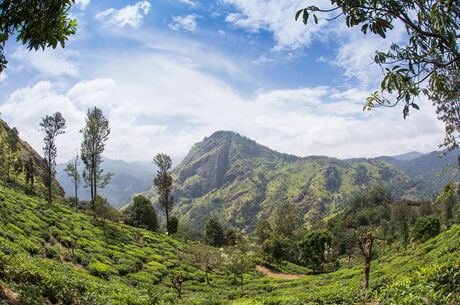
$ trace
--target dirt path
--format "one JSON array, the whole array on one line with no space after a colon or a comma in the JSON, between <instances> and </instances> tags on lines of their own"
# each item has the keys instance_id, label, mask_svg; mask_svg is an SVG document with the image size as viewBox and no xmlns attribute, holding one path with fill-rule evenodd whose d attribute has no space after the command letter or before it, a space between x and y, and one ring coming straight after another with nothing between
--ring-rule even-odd
<instances>
[{"instance_id":1,"label":"dirt path","mask_svg":"<svg viewBox=\"0 0 460 305\"><path fill-rule=\"evenodd\" d=\"M266 276L274 278L278 278L292 280L299 279L305 277L305 275L286 274L273 271L263 266L259 265L257 265L256 268L256 270L261 272L265 274Z\"/></svg>"},{"instance_id":2,"label":"dirt path","mask_svg":"<svg viewBox=\"0 0 460 305\"><path fill-rule=\"evenodd\" d=\"M10 288L5 286L0 282L0 300L6 300L8 304L13 305L20 305L20 298L18 294L14 292Z\"/></svg>"}]
</instances>

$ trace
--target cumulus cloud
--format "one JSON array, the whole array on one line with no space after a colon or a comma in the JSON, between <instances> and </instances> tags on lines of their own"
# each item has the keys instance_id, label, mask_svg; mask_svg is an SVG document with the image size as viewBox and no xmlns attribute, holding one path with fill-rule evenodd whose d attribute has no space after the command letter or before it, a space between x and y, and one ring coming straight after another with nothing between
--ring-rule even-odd
<instances>
[{"instance_id":1,"label":"cumulus cloud","mask_svg":"<svg viewBox=\"0 0 460 305\"><path fill-rule=\"evenodd\" d=\"M40 129L39 124L45 115L52 115L55 111L60 111L66 120L66 133L58 137L56 141L58 148L58 160L61 162L66 161L74 155L75 149L79 148L80 138L79 130L83 125L85 112L80 110L73 104L71 99L64 94L60 94L60 86L48 81L40 81L34 85L17 90L11 94L5 102L0 107L0 111L2 115L10 125L18 128L21 138L27 141L37 152L42 153L41 148L43 145L43 134Z\"/></svg>"},{"instance_id":2,"label":"cumulus cloud","mask_svg":"<svg viewBox=\"0 0 460 305\"><path fill-rule=\"evenodd\" d=\"M68 92L68 96L76 103L81 106L94 106L101 107L109 105L113 103L116 92L116 84L114 80L110 79L97 79L93 80L87 81L82 81L73 86Z\"/></svg>"},{"instance_id":3,"label":"cumulus cloud","mask_svg":"<svg viewBox=\"0 0 460 305\"><path fill-rule=\"evenodd\" d=\"M320 22L320 24L306 27L302 22L294 20L294 16L297 10L305 7L305 1L299 0L290 1L278 0L254 0L250 1L244 0L223 0L223 3L230 4L236 8L238 12L228 14L225 20L230 23L238 27L244 28L251 32L267 31L272 33L276 43L274 50L283 50L296 49L310 44L314 36L320 35L324 36L324 27L328 26L327 22ZM324 7L330 6L329 2L322 0L316 5Z\"/></svg>"},{"instance_id":4,"label":"cumulus cloud","mask_svg":"<svg viewBox=\"0 0 460 305\"><path fill-rule=\"evenodd\" d=\"M236 131L278 151L304 156L319 154L344 158L351 157L368 157L385 154L390 155L415 150L424 152L433 150L442 138L442 127L436 118L431 104L425 100L420 102L422 110L413 112L407 120L403 120L400 109L376 109L371 112L362 112L362 104L369 92L361 88L341 89L330 86L305 86L291 89L261 90L252 96L244 96L227 82L204 69L199 65L189 63L196 60L208 68L215 62L221 64L229 58L207 56L205 62L199 48L178 46L175 52L169 42L166 47L149 40L160 52L136 50L128 58L118 54L106 54L98 59L97 64L91 65L90 78L60 84L52 82L39 82L34 85L17 90L5 98L0 110L8 123L19 128L22 137L38 150L42 145L42 137L38 125L43 115L60 110L68 121L67 133L58 138L58 158L59 162L69 160L82 139L78 131L83 127L85 114L88 107L99 106L108 117L112 131L104 153L108 157L130 161L151 159L156 153L164 152L176 157L184 157L193 144L217 130L231 130ZM121 61L124 65L113 65Z\"/></svg>"},{"instance_id":5,"label":"cumulus cloud","mask_svg":"<svg viewBox=\"0 0 460 305\"><path fill-rule=\"evenodd\" d=\"M71 50L53 49L48 48L43 51L30 51L22 47L18 47L11 56L23 62L23 68L32 68L46 75L51 76L67 75L75 77L79 76L78 61L79 53Z\"/></svg>"},{"instance_id":6,"label":"cumulus cloud","mask_svg":"<svg viewBox=\"0 0 460 305\"><path fill-rule=\"evenodd\" d=\"M151 6L148 1L143 1L141 2L137 2L136 4L127 6L118 10L111 8L98 13L95 18L103 21L107 25L114 25L123 28L128 24L134 28L138 28L141 24L144 16L148 14Z\"/></svg>"},{"instance_id":7,"label":"cumulus cloud","mask_svg":"<svg viewBox=\"0 0 460 305\"><path fill-rule=\"evenodd\" d=\"M196 20L198 16L193 14L192 15L182 16L177 16L173 17L173 23L169 24L168 26L173 30L178 31L182 29L183 30L191 31L192 32L196 30L197 28L197 24Z\"/></svg>"},{"instance_id":8,"label":"cumulus cloud","mask_svg":"<svg viewBox=\"0 0 460 305\"><path fill-rule=\"evenodd\" d=\"M376 80L377 75L379 80L382 73L380 67L374 63L375 50L386 51L390 49L392 43L403 43L407 38L407 34L404 27L401 23L394 21L395 28L387 33L387 38L385 39L375 35L363 35L359 28L348 28L342 23L337 29L337 36L347 37L341 40L341 44L336 53L336 57L328 62L331 64L338 66L344 69L344 75L349 78L353 77L357 79L364 85L374 85Z\"/></svg>"}]
</instances>

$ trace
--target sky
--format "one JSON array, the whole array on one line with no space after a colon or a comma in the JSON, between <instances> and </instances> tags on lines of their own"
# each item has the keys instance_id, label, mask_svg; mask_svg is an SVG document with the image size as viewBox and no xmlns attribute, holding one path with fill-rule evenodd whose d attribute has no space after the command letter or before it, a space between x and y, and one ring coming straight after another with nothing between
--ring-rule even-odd
<instances>
[{"instance_id":1,"label":"sky","mask_svg":"<svg viewBox=\"0 0 460 305\"><path fill-rule=\"evenodd\" d=\"M301 156L320 155L342 158L393 155L412 151L429 152L437 149L443 138L443 129L430 102L424 98L418 101L421 111L413 111L404 121L401 108L380 108L363 112L365 98L379 88L382 71L372 60L376 50L387 50L392 42L403 43L408 39L402 26L398 24L386 39L362 34L358 28L347 28L343 19L326 21L327 15L320 16L319 24L309 23L307 27L293 19L296 11L310 4L304 0L219 0L215 1L183 0L132 1L76 0L69 14L78 22L77 33L69 38L64 48L29 51L11 38L6 47L7 68L0 76L0 111L2 119L19 130L20 136L41 153L43 134L39 127L41 119L60 110L67 122L66 133L57 137L58 163L70 160L79 150L87 109L95 106L102 109L109 121L111 132L104 153L106 157L128 161L151 161L154 155L163 151L177 159L185 156L193 145L218 130L235 131L277 151ZM329 1L314 1L317 6L328 7Z\"/></svg>"}]
</instances>

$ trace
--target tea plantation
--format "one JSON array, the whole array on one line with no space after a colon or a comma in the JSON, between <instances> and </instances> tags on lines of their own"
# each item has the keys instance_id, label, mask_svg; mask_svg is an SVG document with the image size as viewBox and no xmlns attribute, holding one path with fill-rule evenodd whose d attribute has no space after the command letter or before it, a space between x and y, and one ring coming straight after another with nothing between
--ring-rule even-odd
<instances>
[{"instance_id":1,"label":"tea plantation","mask_svg":"<svg viewBox=\"0 0 460 305\"><path fill-rule=\"evenodd\" d=\"M399 253L392 251L372 262L371 289L364 293L359 286L362 276L362 263L359 258L353 259L351 267L346 264L336 272L310 275L297 280L287 280L266 277L252 268L244 274L244 293L226 262L210 272L210 284L206 283L204 271L188 260L186 255L194 244L167 235L95 219L91 216L75 212L63 204L57 203L50 206L46 201L0 186L0 285L4 299L0 304L69 304L330 304L351 304L371 302L383 304L455 304L459 301L460 261L460 226L457 225L424 243ZM185 276L180 300L172 280L181 274ZM283 268L285 272L304 272L308 270L289 263Z\"/></svg>"}]
</instances>

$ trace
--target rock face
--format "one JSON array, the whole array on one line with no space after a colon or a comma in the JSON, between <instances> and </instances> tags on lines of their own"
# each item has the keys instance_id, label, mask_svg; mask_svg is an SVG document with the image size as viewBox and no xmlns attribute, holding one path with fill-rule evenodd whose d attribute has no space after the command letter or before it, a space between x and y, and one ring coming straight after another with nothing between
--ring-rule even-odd
<instances>
[{"instance_id":1,"label":"rock face","mask_svg":"<svg viewBox=\"0 0 460 305\"><path fill-rule=\"evenodd\" d=\"M251 161L256 158L276 158L284 155L275 152L249 139L232 132L224 131L218 131L195 145L187 156L178 166L174 172L178 177L177 183L185 188L177 188L178 195L193 198L201 197L215 189L224 188L235 181L252 176L254 167Z\"/></svg>"},{"instance_id":2,"label":"rock face","mask_svg":"<svg viewBox=\"0 0 460 305\"><path fill-rule=\"evenodd\" d=\"M225 176L229 168L229 157L232 134L221 133L213 135L206 141L195 146L191 153L187 157L179 166L179 183L184 183L188 182L188 189L183 191L192 198L200 197L215 188L218 188L223 185Z\"/></svg>"},{"instance_id":3,"label":"rock face","mask_svg":"<svg viewBox=\"0 0 460 305\"><path fill-rule=\"evenodd\" d=\"M392 190L394 197L427 198L431 191L421 180L413 178L385 161L376 159L361 159L346 161L320 156L300 157L279 153L235 133L226 131L218 131L193 146L188 156L173 170L175 203L173 209L173 214L179 216L181 223L202 230L208 219L215 216L225 228L233 226L250 231L254 229L258 217L273 219L281 205L286 202L294 203L305 223L317 217L324 217L341 210L356 196L372 186L381 184ZM156 189L152 187L146 194L157 202Z\"/></svg>"}]
</instances>

